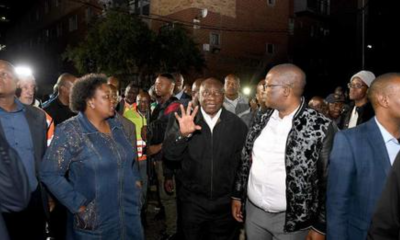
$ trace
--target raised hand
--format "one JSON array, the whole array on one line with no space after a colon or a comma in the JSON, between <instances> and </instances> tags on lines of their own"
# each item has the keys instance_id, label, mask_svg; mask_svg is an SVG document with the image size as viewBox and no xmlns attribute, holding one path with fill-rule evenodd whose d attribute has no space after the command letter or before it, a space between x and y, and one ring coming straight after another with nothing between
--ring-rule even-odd
<instances>
[{"instance_id":1,"label":"raised hand","mask_svg":"<svg viewBox=\"0 0 400 240\"><path fill-rule=\"evenodd\" d=\"M198 106L195 107L192 113L191 112L192 107L192 103L190 102L185 112L183 105L180 105L180 107L182 116L179 116L175 111L175 116L179 123L180 130L180 134L185 137L187 137L191 134L197 130L201 130L201 126L197 125L195 125L194 120L195 117L198 111Z\"/></svg>"}]
</instances>

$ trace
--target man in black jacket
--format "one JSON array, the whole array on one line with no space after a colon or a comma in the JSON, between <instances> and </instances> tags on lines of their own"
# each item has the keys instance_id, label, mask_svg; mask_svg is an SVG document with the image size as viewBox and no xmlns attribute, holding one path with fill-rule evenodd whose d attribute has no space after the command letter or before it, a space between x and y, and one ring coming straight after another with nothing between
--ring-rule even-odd
<instances>
[{"instance_id":1,"label":"man in black jacket","mask_svg":"<svg viewBox=\"0 0 400 240\"><path fill-rule=\"evenodd\" d=\"M0 136L0 206L1 212L17 212L22 210L26 208L29 202L30 196L30 191L28 179L23 165L17 154L8 144L1 134ZM9 239L7 231L2 215L0 213L0 239L5 240Z\"/></svg>"},{"instance_id":2,"label":"man in black jacket","mask_svg":"<svg viewBox=\"0 0 400 240\"><path fill-rule=\"evenodd\" d=\"M47 128L45 112L33 106L22 104L15 96L17 82L17 78L14 68L10 63L0 60L0 134L7 142L10 147L13 148L18 155L27 173L31 197L29 204L23 211L3 214L11 240L25 239L28 235L30 240L41 240L45 239L45 222L48 211L47 200L43 189L37 177L38 168L47 146L47 138L46 134Z\"/></svg>"},{"instance_id":3,"label":"man in black jacket","mask_svg":"<svg viewBox=\"0 0 400 240\"><path fill-rule=\"evenodd\" d=\"M162 148L163 150L163 142L169 119L173 117L173 113L179 109L179 103L176 98L172 95L175 84L175 78L169 73L158 74L155 84L155 91L159 98L159 102L151 114L149 123L147 127L147 154L150 158L150 162L155 161L155 169L158 182L160 199L165 211L165 223L166 227L164 235L159 240L168 240L176 238L177 226L177 214L176 197L174 191L173 192L174 186L173 172L168 171L169 169L165 167L164 162ZM170 188L166 188L163 186L170 186Z\"/></svg>"},{"instance_id":4,"label":"man in black jacket","mask_svg":"<svg viewBox=\"0 0 400 240\"><path fill-rule=\"evenodd\" d=\"M372 72L363 70L353 75L348 84L350 90L349 94L349 98L353 101L350 105L349 110L345 114L339 126L342 129L346 129L354 127L366 122L374 116L375 114L371 104L368 100L367 93L369 88L371 84L374 80L375 76Z\"/></svg>"},{"instance_id":5,"label":"man in black jacket","mask_svg":"<svg viewBox=\"0 0 400 240\"><path fill-rule=\"evenodd\" d=\"M236 169L240 160L240 154L247 132L247 128L243 121L235 115L222 108L224 96L222 83L215 79L207 79L201 85L199 95L200 113L198 105L191 114L192 104L191 102L186 111L181 104L181 117L176 114L177 122L167 133L163 149L166 159L181 162L181 167L178 171L177 176L181 184L178 194L181 206L182 228L186 240L199 239L234 239L237 235L238 226L230 213L230 202Z\"/></svg>"}]
</instances>

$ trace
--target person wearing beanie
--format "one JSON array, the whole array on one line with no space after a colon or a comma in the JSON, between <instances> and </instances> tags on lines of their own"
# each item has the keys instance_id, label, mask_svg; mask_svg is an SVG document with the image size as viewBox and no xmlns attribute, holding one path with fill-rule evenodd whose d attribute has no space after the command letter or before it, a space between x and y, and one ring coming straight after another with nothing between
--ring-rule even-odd
<instances>
[{"instance_id":1,"label":"person wearing beanie","mask_svg":"<svg viewBox=\"0 0 400 240\"><path fill-rule=\"evenodd\" d=\"M367 97L367 92L371 84L374 80L375 76L372 72L363 70L359 72L352 76L348 84L349 92L350 90L349 97L352 102L349 109L345 115L341 124L340 123L341 129L345 129L354 127L362 123L367 121L372 118L375 114L373 109Z\"/></svg>"}]
</instances>

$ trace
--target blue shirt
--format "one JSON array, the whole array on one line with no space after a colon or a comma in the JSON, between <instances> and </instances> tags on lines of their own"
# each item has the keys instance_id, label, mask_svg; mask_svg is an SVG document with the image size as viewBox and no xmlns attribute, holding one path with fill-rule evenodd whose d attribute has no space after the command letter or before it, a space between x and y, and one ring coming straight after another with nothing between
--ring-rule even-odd
<instances>
[{"instance_id":1,"label":"blue shirt","mask_svg":"<svg viewBox=\"0 0 400 240\"><path fill-rule=\"evenodd\" d=\"M19 156L22 161L28 176L29 182L30 187L32 191L36 190L38 183L36 176L35 161L33 144L30 130L25 114L26 109L22 103L18 99L14 99L17 105L16 109L10 112L6 111L0 107L0 119L1 123L6 139L10 146L12 148L17 152Z\"/></svg>"},{"instance_id":2,"label":"blue shirt","mask_svg":"<svg viewBox=\"0 0 400 240\"><path fill-rule=\"evenodd\" d=\"M384 141L390 160L392 166L396 157L400 150L400 145L399 141L388 132L379 122L375 116L375 120L379 128L381 133L384 140Z\"/></svg>"}]
</instances>

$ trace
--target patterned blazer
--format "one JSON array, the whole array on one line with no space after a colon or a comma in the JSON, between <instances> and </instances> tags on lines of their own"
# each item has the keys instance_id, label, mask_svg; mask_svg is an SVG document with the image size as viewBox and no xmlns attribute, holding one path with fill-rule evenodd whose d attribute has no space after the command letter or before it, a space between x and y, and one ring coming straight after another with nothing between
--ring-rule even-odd
<instances>
[{"instance_id":1,"label":"patterned blazer","mask_svg":"<svg viewBox=\"0 0 400 240\"><path fill-rule=\"evenodd\" d=\"M302 99L301 104L293 119L293 124L288 136L285 159L287 177L286 180L286 188L287 206L284 230L290 232L312 227L321 233L325 233L325 199L328 157L331 149L334 135L337 129L330 119L312 109L306 107L304 99ZM274 110L270 109L266 113L258 115L249 131L242 153L242 158L237 172L233 195L233 199L241 199L243 204L246 197L246 189L251 166L253 144L264 128L267 124Z\"/></svg>"}]
</instances>

